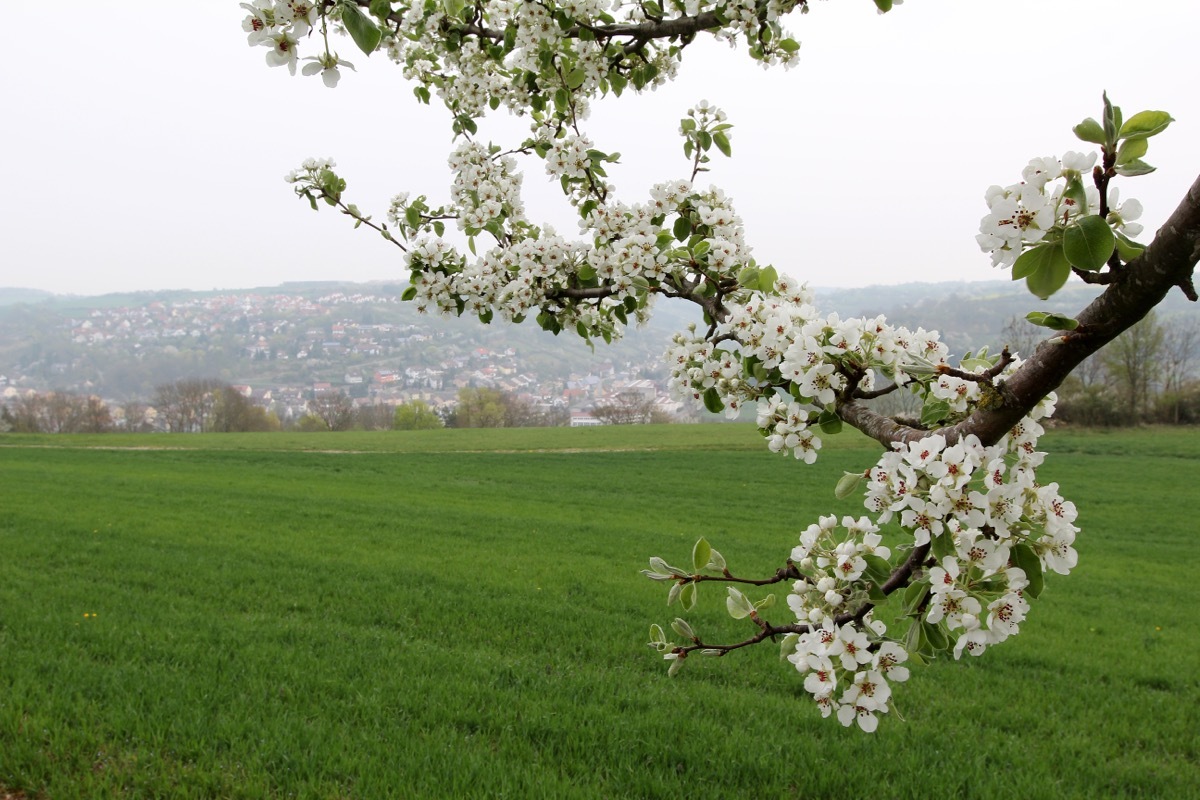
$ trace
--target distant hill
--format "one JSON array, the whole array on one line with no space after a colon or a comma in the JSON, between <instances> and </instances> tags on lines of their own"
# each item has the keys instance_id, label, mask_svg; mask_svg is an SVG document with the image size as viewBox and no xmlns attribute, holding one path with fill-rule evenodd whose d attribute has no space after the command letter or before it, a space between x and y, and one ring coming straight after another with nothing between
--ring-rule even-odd
<instances>
[{"instance_id":1,"label":"distant hill","mask_svg":"<svg viewBox=\"0 0 1200 800\"><path fill-rule=\"evenodd\" d=\"M52 293L40 290L9 287L0 287L0 306L6 306L21 303L35 303L50 299L54 297Z\"/></svg>"},{"instance_id":2,"label":"distant hill","mask_svg":"<svg viewBox=\"0 0 1200 800\"><path fill-rule=\"evenodd\" d=\"M439 369L446 375L474 373L491 354L505 354L506 363L489 362L494 372L527 376L527 382L565 381L575 374L612 370L664 382L667 371L661 357L672 335L700 317L695 306L660 301L649 325L630 328L625 340L609 348L599 343L593 352L574 335L549 336L532 324L483 326L473 319L447 319L419 315L412 304L398 302L404 286L395 282L378 283L294 282L279 286L240 290L136 292L85 297L14 288L0 289L0 375L21 388L60 388L122 398L147 397L157 384L185 377L213 377L262 389L327 382L338 386L352 373L371 375L378 370ZM919 283L847 289L815 289L818 308L848 317L885 315L892 324L938 331L954 355L986 345L1003 346L1002 330L1034 309L1077 314L1098 292L1097 288L1074 283L1047 302L1036 300L1020 282ZM1159 308L1159 318L1198 313L1177 291ZM1025 340L1041 338L1046 332L1023 323Z\"/></svg>"},{"instance_id":3,"label":"distant hill","mask_svg":"<svg viewBox=\"0 0 1200 800\"><path fill-rule=\"evenodd\" d=\"M843 316L874 316L883 313L891 324L938 331L953 353L958 355L988 345L995 351L1006 342L1000 341L1000 334L1011 321L1018 319L1031 336L1040 330L1022 321L1030 311L1050 311L1075 315L1100 293L1101 288L1073 282L1045 302L1027 292L1023 282L988 281L983 282L919 283L849 289L816 289L818 306L824 310L835 310ZM1165 320L1177 314L1197 314L1197 307L1176 290L1170 294L1157 310L1159 318Z\"/></svg>"}]
</instances>

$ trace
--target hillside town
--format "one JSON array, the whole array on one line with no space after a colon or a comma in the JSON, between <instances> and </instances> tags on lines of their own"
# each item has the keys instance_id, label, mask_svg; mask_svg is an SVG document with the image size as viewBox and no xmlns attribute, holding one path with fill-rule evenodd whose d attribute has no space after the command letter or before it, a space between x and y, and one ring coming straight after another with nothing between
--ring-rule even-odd
<instances>
[{"instance_id":1,"label":"hillside town","mask_svg":"<svg viewBox=\"0 0 1200 800\"><path fill-rule=\"evenodd\" d=\"M87 430L172 431L236 430L245 428L317 430L390 427L398 409L425 409L428 425L595 425L608 423L686 421L711 417L668 396L663 355L672 334L692 321L676 306L661 304L649 326L630 329L620 342L591 349L575 335L550 336L530 323L480 325L478 320L425 316L400 299L404 287L390 284L292 284L261 290L145 293L88 298L20 295L0 288L0 430L61 432ZM1144 422L1187 423L1200 419L1200 316L1182 297L1169 297L1158 314L1088 361L1059 391L1057 421L1104 425ZM934 319L953 354L1000 342L1018 353L1031 353L1045 333L1023 321L1030 302L1018 285L910 285L827 293L831 306L844 314L885 314L897 324L912 318ZM1064 293L1063 304L1084 305L1088 286ZM190 395L201 410L184 413L177 405ZM221 420L219 411L237 406L240 417ZM888 413L914 411L899 405Z\"/></svg>"},{"instance_id":2,"label":"hillside town","mask_svg":"<svg viewBox=\"0 0 1200 800\"><path fill-rule=\"evenodd\" d=\"M7 363L0 363L0 396L8 407L33 393L59 392L98 398L110 409L116 428L167 429L155 404L159 387L179 380L203 378L226 384L289 428L311 413L314 399L343 396L354 409L388 407L419 400L444 419L453 419L461 389L492 390L514 398L562 424L581 426L602 423L591 412L598 405L635 400L658 420L676 419L685 409L667 395L661 358L667 334L654 332L594 354L578 340L557 339L513 326L482 327L475 321L422 316L399 300L399 290L360 291L336 289L325 292L231 292L149 299L143 302L75 309L57 316L44 313L44 333L0 328ZM555 356L547 344L572 350ZM136 409L137 419L126 419L125 411Z\"/></svg>"}]
</instances>

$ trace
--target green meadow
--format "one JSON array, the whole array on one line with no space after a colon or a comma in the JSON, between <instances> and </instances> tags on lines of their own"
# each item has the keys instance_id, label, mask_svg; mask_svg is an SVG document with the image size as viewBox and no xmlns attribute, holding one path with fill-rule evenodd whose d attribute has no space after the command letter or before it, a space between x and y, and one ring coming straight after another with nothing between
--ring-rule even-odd
<instances>
[{"instance_id":1,"label":"green meadow","mask_svg":"<svg viewBox=\"0 0 1200 800\"><path fill-rule=\"evenodd\" d=\"M1200 473L1200 430L1049 433L1044 477L1080 506L1079 568L1068 578L1051 575L1020 636L973 660L936 662L895 687L899 711L870 736L820 717L793 670L770 644L713 660L692 659L675 679L645 642L650 622L669 623L664 589L637 574L652 554L685 563L694 539L704 534L738 574L771 574L817 514L861 512L855 503L832 500L837 475L872 463L875 445L847 434L832 439L815 467L770 454L746 425L320 434L0 437L0 791L30 798L656 798L1200 798L1200 630L1195 482ZM694 626L717 639L743 638L749 624L728 619L719 587L704 584ZM768 618L788 618L783 603Z\"/></svg>"}]
</instances>

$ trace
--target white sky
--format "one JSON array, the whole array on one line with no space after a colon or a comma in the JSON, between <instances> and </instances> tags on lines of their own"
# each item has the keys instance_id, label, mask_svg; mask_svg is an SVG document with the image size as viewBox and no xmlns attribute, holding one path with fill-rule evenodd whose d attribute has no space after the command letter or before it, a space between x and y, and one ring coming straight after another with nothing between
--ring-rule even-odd
<instances>
[{"instance_id":1,"label":"white sky","mask_svg":"<svg viewBox=\"0 0 1200 800\"><path fill-rule=\"evenodd\" d=\"M821 287L1000 278L973 241L988 184L1015 182L1028 158L1082 148L1069 129L1086 116L1098 116L1102 89L1129 114L1147 108L1168 110L1178 121L1152 142L1147 159L1159 172L1123 183L1123 195L1143 200L1148 231L1165 220L1199 170L1200 98L1195 82L1199 4L1188 0L912 0L880 17L869 0L819 0L810 14L789 19L802 50L797 69L763 71L740 50L698 46L684 58L683 78L664 91L598 104L587 127L599 149L623 152L625 166L610 171L624 200L639 202L652 182L687 176L676 121L701 97L725 109L734 125L732 161L717 155L709 179L733 196L759 260ZM6 161L0 204L0 284L79 294L163 288L242 288L298 280L369 280L405 278L398 250L332 211L312 213L281 178L307 156L332 156L349 184L348 199L379 218L397 191L428 194L435 204L447 196L449 124L441 108L419 106L396 68L378 55L368 60L345 39L339 51L359 67L335 90L264 64L265 48L247 47L236 0L194 2L61 0L55 4L15 3L5 10L6 75L0 86L0 150ZM575 231L537 161L525 168L529 216ZM500 122L495 129L522 132L523 126Z\"/></svg>"}]
</instances>

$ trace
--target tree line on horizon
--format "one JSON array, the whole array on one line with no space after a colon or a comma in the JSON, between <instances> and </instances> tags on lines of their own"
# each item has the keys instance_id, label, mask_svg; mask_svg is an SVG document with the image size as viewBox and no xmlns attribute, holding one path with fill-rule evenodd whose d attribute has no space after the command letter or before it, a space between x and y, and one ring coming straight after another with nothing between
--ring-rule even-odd
<instances>
[{"instance_id":1,"label":"tree line on horizon","mask_svg":"<svg viewBox=\"0 0 1200 800\"><path fill-rule=\"evenodd\" d=\"M300 419L285 421L232 386L214 378L186 378L158 385L150 403L131 401L115 409L97 396L61 391L31 392L15 397L0 407L0 433L102 433L111 431L189 433L379 430L424 430L445 427L479 428L569 426L570 412L562 408L543 409L528 398L489 387L460 388L454 409L442 412L417 399L398 404L356 405L346 393L334 390L315 394ZM1200 424L1200 380L1193 376L1200 358L1200 318L1179 316L1162 323L1152 313L1087 361L1059 388L1058 423L1098 427L1115 427L1145 424ZM589 413L602 424L670 423L677 420L657 409L651 399L628 391L595 405ZM1023 321L1014 318L1004 332L1014 351L1029 353L1038 338Z\"/></svg>"}]
</instances>

